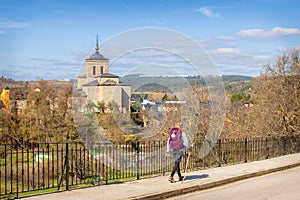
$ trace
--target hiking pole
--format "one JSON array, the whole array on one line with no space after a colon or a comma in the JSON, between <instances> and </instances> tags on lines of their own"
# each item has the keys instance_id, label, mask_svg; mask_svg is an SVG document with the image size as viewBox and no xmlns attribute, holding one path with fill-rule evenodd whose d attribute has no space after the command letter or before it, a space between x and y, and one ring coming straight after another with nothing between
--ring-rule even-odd
<instances>
[{"instance_id":1,"label":"hiking pole","mask_svg":"<svg viewBox=\"0 0 300 200\"><path fill-rule=\"evenodd\" d=\"M181 184L183 184L186 177L188 167L189 161L191 154L191 150L189 150L188 155L187 162L186 160L186 165L184 173L184 176L182 180ZM193 144L192 144L190 148L192 148Z\"/></svg>"}]
</instances>

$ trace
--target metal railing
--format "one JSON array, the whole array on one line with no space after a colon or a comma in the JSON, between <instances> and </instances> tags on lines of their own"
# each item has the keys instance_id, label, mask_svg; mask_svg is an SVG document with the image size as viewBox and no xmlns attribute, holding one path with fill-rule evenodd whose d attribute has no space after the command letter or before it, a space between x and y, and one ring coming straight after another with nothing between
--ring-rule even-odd
<instances>
[{"instance_id":1,"label":"metal railing","mask_svg":"<svg viewBox=\"0 0 300 200\"><path fill-rule=\"evenodd\" d=\"M89 145L89 149L84 143L31 143L22 148L19 146L11 144L0 144L0 198L18 198L20 194L29 196L34 194L35 192L40 193L44 190L48 192L53 192L61 190L69 190L74 187L87 187L93 185L102 185L117 181L123 181L129 179L139 179L143 176L165 174L170 172L173 164L171 157L165 157L166 147L166 141L140 141L115 144L110 143ZM221 139L214 141L208 140L194 141L195 145L191 148L191 156L189 166L189 170L193 170L223 166L280 156L299 152L300 148L300 138L298 134L293 136L260 138L228 139ZM181 164L182 169L185 165L187 156L185 152Z\"/></svg>"}]
</instances>

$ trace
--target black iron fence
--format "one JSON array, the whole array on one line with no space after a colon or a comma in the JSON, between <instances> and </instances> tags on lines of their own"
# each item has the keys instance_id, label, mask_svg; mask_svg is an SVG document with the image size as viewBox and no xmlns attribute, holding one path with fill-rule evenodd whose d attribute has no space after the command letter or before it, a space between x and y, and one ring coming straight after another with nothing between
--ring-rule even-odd
<instances>
[{"instance_id":1,"label":"black iron fence","mask_svg":"<svg viewBox=\"0 0 300 200\"><path fill-rule=\"evenodd\" d=\"M24 195L32 195L36 192L41 194L42 190L49 192L53 192L61 190L69 190L76 187L85 187L93 185L97 185L108 184L112 182L131 179L138 179L144 176L153 175L165 174L170 172L173 164L171 158L166 156L166 141L142 141L136 142L114 144L110 143L103 143L86 145L82 143L31 143L22 148L18 145L6 144L0 145L0 198L17 198ZM194 145L191 149L191 155L189 165L189 170L217 167L245 162L270 158L299 152L300 148L300 138L298 134L293 136L279 137L232 139L224 139L195 141ZM185 166L187 156L185 152L181 166Z\"/></svg>"}]
</instances>

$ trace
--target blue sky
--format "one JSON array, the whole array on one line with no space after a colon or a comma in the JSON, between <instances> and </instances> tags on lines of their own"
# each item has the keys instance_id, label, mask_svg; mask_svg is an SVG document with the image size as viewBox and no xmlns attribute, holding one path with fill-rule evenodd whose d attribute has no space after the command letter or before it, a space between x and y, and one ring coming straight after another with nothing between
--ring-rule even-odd
<instances>
[{"instance_id":1,"label":"blue sky","mask_svg":"<svg viewBox=\"0 0 300 200\"><path fill-rule=\"evenodd\" d=\"M0 0L0 75L17 80L58 79L75 79L85 59L95 47L95 40L98 33L100 43L122 32L143 27L158 27L173 30L190 37L198 42L203 47L214 62L221 74L235 74L257 76L264 65L275 62L276 58L283 53L295 48L300 49L300 15L298 10L300 6L299 1L266 0L230 1L211 0L185 1L173 0L149 1L127 0L121 1L73 0L29 0L25 1L17 0ZM121 70L112 66L110 70L113 74L122 75L131 70L126 66ZM189 69L183 69L181 74L190 74ZM100 50L102 54L107 57L106 53Z\"/></svg>"}]
</instances>

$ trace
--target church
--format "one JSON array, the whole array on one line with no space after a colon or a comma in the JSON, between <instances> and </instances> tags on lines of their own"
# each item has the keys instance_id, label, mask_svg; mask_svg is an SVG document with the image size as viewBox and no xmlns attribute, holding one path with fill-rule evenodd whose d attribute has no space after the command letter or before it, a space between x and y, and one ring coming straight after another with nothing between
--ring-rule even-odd
<instances>
[{"instance_id":1,"label":"church","mask_svg":"<svg viewBox=\"0 0 300 200\"><path fill-rule=\"evenodd\" d=\"M77 89L82 91L86 95L87 101L95 104L96 106L98 102L104 102L106 107L107 107L109 103L114 102L119 106L119 110L123 112L129 111L130 105L131 87L130 85L122 84L119 79L119 76L115 75L109 73L109 60L99 53L98 36L96 40L96 45L95 52L89 57L85 59L85 74L77 76Z\"/></svg>"}]
</instances>

